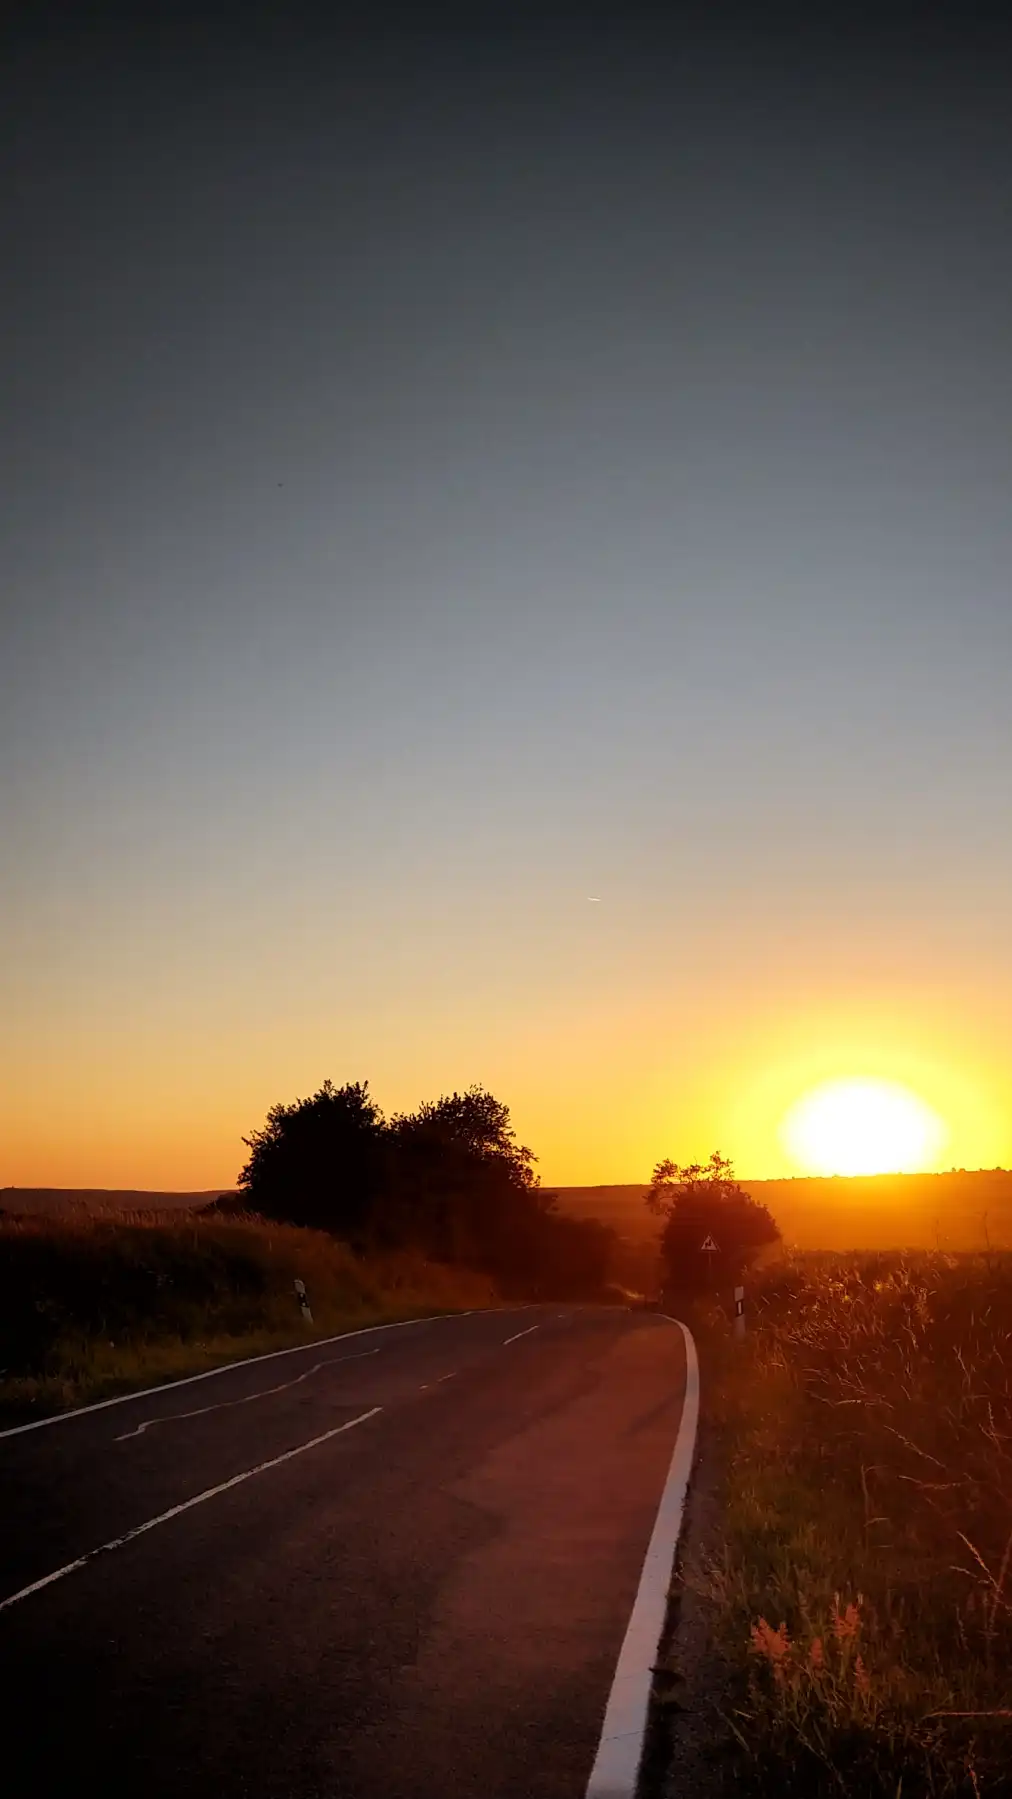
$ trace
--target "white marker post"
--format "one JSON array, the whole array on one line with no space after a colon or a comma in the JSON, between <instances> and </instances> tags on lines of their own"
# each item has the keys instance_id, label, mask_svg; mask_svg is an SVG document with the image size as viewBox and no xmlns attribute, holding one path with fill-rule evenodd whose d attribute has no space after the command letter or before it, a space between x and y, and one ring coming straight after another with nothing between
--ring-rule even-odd
<instances>
[{"instance_id":1,"label":"white marker post","mask_svg":"<svg viewBox=\"0 0 1012 1799\"><path fill-rule=\"evenodd\" d=\"M309 1303L305 1283L297 1277L294 1282L294 1289L304 1318L308 1323L313 1323L313 1317Z\"/></svg>"},{"instance_id":2,"label":"white marker post","mask_svg":"<svg viewBox=\"0 0 1012 1799\"><path fill-rule=\"evenodd\" d=\"M735 1310L733 1329L734 1339L739 1341L744 1339L745 1333L744 1294L744 1287L740 1285L734 1288Z\"/></svg>"}]
</instances>

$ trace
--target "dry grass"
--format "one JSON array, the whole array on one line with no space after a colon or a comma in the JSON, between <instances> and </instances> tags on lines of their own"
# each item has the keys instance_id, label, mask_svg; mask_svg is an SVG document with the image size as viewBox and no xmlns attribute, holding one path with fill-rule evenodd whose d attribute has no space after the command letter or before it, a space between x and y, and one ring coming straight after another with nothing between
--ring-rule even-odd
<instances>
[{"instance_id":1,"label":"dry grass","mask_svg":"<svg viewBox=\"0 0 1012 1799\"><path fill-rule=\"evenodd\" d=\"M487 1278L404 1254L361 1259L325 1233L269 1224L252 1217L228 1220L176 1213L0 1219L0 1419L13 1422L255 1353L377 1322L496 1304L499 1298ZM293 1290L296 1276L308 1286L313 1325L304 1322Z\"/></svg>"},{"instance_id":2,"label":"dry grass","mask_svg":"<svg viewBox=\"0 0 1012 1799\"><path fill-rule=\"evenodd\" d=\"M994 1795L1012 1790L1012 1256L880 1255L859 1257L798 1257L757 1280L750 1339L736 1350L713 1318L703 1332L712 1403L719 1406L728 1467L724 1534L706 1578L715 1627L733 1672L728 1717L739 1746L736 1790L782 1795Z\"/></svg>"}]
</instances>

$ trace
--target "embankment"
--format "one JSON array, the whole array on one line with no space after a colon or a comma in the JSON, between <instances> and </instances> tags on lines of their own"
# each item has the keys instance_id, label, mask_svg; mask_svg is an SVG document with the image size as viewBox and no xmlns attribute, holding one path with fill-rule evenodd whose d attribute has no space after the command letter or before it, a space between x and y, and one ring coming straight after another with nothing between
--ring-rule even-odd
<instances>
[{"instance_id":1,"label":"embankment","mask_svg":"<svg viewBox=\"0 0 1012 1799\"><path fill-rule=\"evenodd\" d=\"M499 1296L485 1276L434 1264L408 1253L362 1258L324 1233L271 1224L251 1217L231 1220L177 1212L96 1217L43 1216L0 1219L0 1422L11 1423L274 1348L377 1322L496 1304ZM297 1278L307 1287L314 1320L305 1322L294 1290Z\"/></svg>"}]
</instances>

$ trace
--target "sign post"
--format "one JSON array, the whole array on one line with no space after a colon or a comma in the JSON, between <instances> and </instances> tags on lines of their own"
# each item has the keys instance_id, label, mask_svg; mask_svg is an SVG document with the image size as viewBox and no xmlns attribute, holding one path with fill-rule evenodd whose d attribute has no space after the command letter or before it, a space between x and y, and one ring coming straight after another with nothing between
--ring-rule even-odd
<instances>
[{"instance_id":1,"label":"sign post","mask_svg":"<svg viewBox=\"0 0 1012 1799\"><path fill-rule=\"evenodd\" d=\"M707 1255L708 1261L708 1279L712 1282L713 1262L714 1255L718 1253L718 1247L710 1234L708 1234L701 1246L701 1251Z\"/></svg>"}]
</instances>

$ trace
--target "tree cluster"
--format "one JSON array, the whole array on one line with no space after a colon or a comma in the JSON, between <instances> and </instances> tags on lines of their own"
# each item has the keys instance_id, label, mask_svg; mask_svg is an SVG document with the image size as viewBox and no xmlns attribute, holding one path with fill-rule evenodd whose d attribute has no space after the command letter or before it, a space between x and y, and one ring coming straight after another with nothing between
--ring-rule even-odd
<instances>
[{"instance_id":1,"label":"tree cluster","mask_svg":"<svg viewBox=\"0 0 1012 1799\"><path fill-rule=\"evenodd\" d=\"M517 1142L507 1106L479 1086L420 1105L415 1112L385 1119L364 1082L336 1087L328 1080L312 1097L271 1107L264 1126L244 1139L250 1155L238 1178L242 1205L268 1218L326 1230L362 1250L410 1247L443 1262L470 1267L491 1274L504 1293L541 1297L594 1297L602 1293L608 1278L615 1233L602 1224L558 1214L553 1196L542 1191L530 1149Z\"/></svg>"},{"instance_id":2,"label":"tree cluster","mask_svg":"<svg viewBox=\"0 0 1012 1799\"><path fill-rule=\"evenodd\" d=\"M665 1288L674 1293L706 1292L735 1284L762 1249L779 1241L780 1232L766 1205L752 1198L734 1178L732 1163L715 1151L706 1164L679 1165L668 1159L656 1165L646 1199L647 1208L663 1218L660 1246Z\"/></svg>"}]
</instances>

